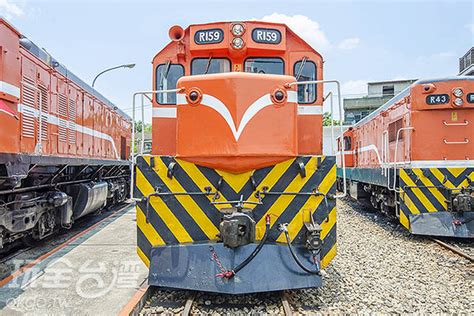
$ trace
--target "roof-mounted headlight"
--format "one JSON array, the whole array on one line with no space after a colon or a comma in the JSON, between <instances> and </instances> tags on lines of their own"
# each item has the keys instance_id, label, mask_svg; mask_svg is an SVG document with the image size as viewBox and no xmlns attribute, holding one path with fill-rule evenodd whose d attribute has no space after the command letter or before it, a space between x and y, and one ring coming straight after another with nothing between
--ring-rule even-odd
<instances>
[{"instance_id":1,"label":"roof-mounted headlight","mask_svg":"<svg viewBox=\"0 0 474 316\"><path fill-rule=\"evenodd\" d=\"M457 88L453 89L453 95L458 98L461 98L463 95L463 90L460 88Z\"/></svg>"},{"instance_id":2,"label":"roof-mounted headlight","mask_svg":"<svg viewBox=\"0 0 474 316\"><path fill-rule=\"evenodd\" d=\"M241 38L237 37L232 40L232 44L233 48L238 49L242 49L244 45L244 41Z\"/></svg>"},{"instance_id":3,"label":"roof-mounted headlight","mask_svg":"<svg viewBox=\"0 0 474 316\"><path fill-rule=\"evenodd\" d=\"M455 98L454 103L455 106L462 106L463 104L463 100L460 98Z\"/></svg>"},{"instance_id":4,"label":"roof-mounted headlight","mask_svg":"<svg viewBox=\"0 0 474 316\"><path fill-rule=\"evenodd\" d=\"M231 31L234 36L241 36L245 31L245 29L243 25L241 24L234 24L232 27Z\"/></svg>"}]
</instances>

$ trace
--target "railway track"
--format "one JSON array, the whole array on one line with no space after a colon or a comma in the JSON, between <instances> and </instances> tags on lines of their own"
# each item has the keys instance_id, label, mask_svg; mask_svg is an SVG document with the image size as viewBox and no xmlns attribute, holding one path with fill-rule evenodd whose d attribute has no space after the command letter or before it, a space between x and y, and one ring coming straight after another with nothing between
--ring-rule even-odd
<instances>
[{"instance_id":1,"label":"railway track","mask_svg":"<svg viewBox=\"0 0 474 316\"><path fill-rule=\"evenodd\" d=\"M474 256L471 255L463 251L462 250L461 248L454 245L450 244L446 242L435 238L432 238L430 239L439 245L449 250L466 259L470 261L471 263L474 262Z\"/></svg>"},{"instance_id":2,"label":"railway track","mask_svg":"<svg viewBox=\"0 0 474 316\"><path fill-rule=\"evenodd\" d=\"M231 302L235 296L204 293L200 293L193 291L156 290L155 288L148 288L146 292L142 288L137 291L139 298L135 298L133 306L129 306L127 311L124 310L120 315L143 315L159 313L165 313L176 314L178 311L180 315L187 316L193 314L193 309L197 309L199 314L211 314L213 311L221 309L245 311L245 313L251 312L252 309L268 300L270 296L274 304L282 307L285 316L294 316L287 291L283 291L271 294L265 293L243 295L238 299L239 303ZM153 302L153 310L140 310L146 300L151 299ZM252 297L252 302L248 302L248 297Z\"/></svg>"},{"instance_id":3,"label":"railway track","mask_svg":"<svg viewBox=\"0 0 474 316\"><path fill-rule=\"evenodd\" d=\"M128 208L131 204L124 204L118 205L109 210L110 213L98 221L89 226L84 227L79 231L71 236L69 236L58 245L51 249L46 249L42 252L25 261L25 264L18 269L5 275L0 275L0 288L15 278L21 275L44 260L91 231L107 220ZM5 265L21 255L40 247L25 246L27 247L17 249L6 254L6 256L0 259L0 264ZM60 237L60 235L52 235L49 240L53 240Z\"/></svg>"}]
</instances>

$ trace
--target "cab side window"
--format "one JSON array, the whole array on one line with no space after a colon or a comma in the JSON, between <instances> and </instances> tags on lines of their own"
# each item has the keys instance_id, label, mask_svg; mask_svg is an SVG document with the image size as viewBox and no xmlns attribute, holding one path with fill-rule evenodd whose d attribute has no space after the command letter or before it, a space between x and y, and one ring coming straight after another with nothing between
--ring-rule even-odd
<instances>
[{"instance_id":1,"label":"cab side window","mask_svg":"<svg viewBox=\"0 0 474 316\"><path fill-rule=\"evenodd\" d=\"M307 59L303 59L303 60L296 62L294 66L294 75L297 81L312 81L316 80L316 67L315 63ZM308 84L304 85L297 85L298 101L299 104L310 104L315 102L316 98L316 84Z\"/></svg>"},{"instance_id":2,"label":"cab side window","mask_svg":"<svg viewBox=\"0 0 474 316\"><path fill-rule=\"evenodd\" d=\"M158 65L156 69L156 90L167 90L176 89L178 79L184 75L184 67L180 64L174 64L169 63ZM156 99L159 104L176 104L176 92L169 93L156 93Z\"/></svg>"},{"instance_id":3,"label":"cab side window","mask_svg":"<svg viewBox=\"0 0 474 316\"><path fill-rule=\"evenodd\" d=\"M351 150L352 148L351 139L352 141L351 137L347 136L344 136L344 150L347 151Z\"/></svg>"}]
</instances>

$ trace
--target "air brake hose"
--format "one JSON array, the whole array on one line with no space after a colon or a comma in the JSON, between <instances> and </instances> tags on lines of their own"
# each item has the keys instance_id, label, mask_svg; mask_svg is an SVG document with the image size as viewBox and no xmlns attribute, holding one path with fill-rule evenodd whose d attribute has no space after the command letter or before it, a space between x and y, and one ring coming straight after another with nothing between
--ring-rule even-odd
<instances>
[{"instance_id":1,"label":"air brake hose","mask_svg":"<svg viewBox=\"0 0 474 316\"><path fill-rule=\"evenodd\" d=\"M224 272L218 275L219 276L228 279L232 278L233 276L251 262L256 256L260 251L265 243L268 237L270 229L270 215L266 215L266 227L264 235L260 242L250 255L242 262L236 267L230 270Z\"/></svg>"},{"instance_id":2,"label":"air brake hose","mask_svg":"<svg viewBox=\"0 0 474 316\"><path fill-rule=\"evenodd\" d=\"M313 275L321 275L320 270L312 270L303 265L303 264L298 258L295 253L291 244L289 235L288 231L285 226L284 231L286 237L287 243L287 244L293 258L298 265L302 269L306 272Z\"/></svg>"}]
</instances>

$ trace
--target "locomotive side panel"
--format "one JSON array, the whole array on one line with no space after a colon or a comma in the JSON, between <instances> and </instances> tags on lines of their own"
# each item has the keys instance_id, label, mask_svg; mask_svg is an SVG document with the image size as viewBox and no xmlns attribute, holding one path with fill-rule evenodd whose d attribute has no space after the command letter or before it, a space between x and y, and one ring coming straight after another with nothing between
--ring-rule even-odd
<instances>
[{"instance_id":1,"label":"locomotive side panel","mask_svg":"<svg viewBox=\"0 0 474 316\"><path fill-rule=\"evenodd\" d=\"M18 48L19 35L16 31L0 20L0 37L2 40L0 43L0 119L2 122L2 128L0 128L0 152L5 152L9 153L19 151L19 115L17 111L17 104L20 97L20 90L19 88L21 79L20 74L20 67L21 60L18 59L19 55L19 46Z\"/></svg>"},{"instance_id":2,"label":"locomotive side panel","mask_svg":"<svg viewBox=\"0 0 474 316\"><path fill-rule=\"evenodd\" d=\"M347 170L350 193L356 199L369 199L373 207L387 213L398 217L402 225L414 234L474 238L474 226L471 222L474 218L474 166L471 161L474 154L474 146L470 143L474 138L474 130L470 125L474 117L474 102L469 100L469 96L474 90L474 81L469 76L436 80L420 80L369 116L358 123L343 135L357 143L350 152L356 163ZM342 180L339 173L339 188ZM374 158L380 156L379 162Z\"/></svg>"},{"instance_id":3,"label":"locomotive side panel","mask_svg":"<svg viewBox=\"0 0 474 316\"><path fill-rule=\"evenodd\" d=\"M61 228L69 228L78 218L106 206L123 202L128 196L129 164L128 160L130 142L131 124L125 115L115 108L112 115L113 105L27 38L20 38L20 34L0 18L0 139L0 247L0 254L22 241L32 242L46 238ZM123 141L123 152L121 157L113 152L112 145L116 140ZM99 100L102 107L94 117L93 100ZM121 123L121 128L114 128L111 118L115 114L117 118L117 124ZM95 203L87 203L93 195ZM95 146L101 151L94 154ZM105 108L108 116L105 122ZM89 136L84 141L83 134Z\"/></svg>"}]
</instances>

